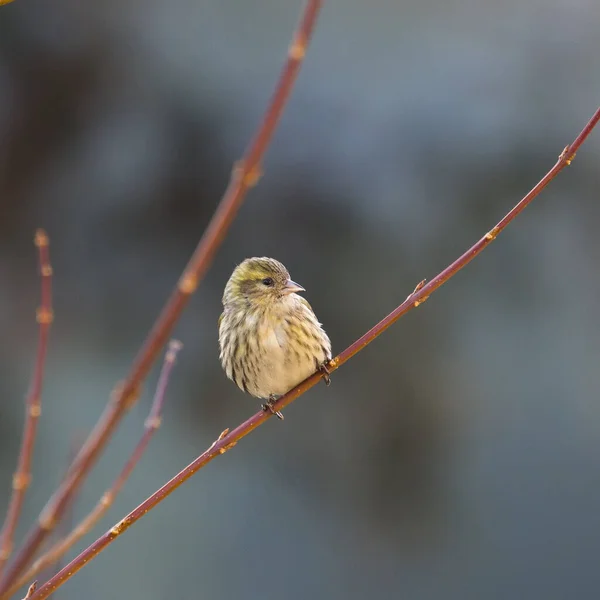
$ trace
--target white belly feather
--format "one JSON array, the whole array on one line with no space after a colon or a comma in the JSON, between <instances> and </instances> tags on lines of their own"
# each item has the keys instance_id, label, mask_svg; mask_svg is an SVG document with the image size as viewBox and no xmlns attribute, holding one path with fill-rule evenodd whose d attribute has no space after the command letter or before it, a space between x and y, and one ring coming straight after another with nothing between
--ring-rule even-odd
<instances>
[{"instance_id":1,"label":"white belly feather","mask_svg":"<svg viewBox=\"0 0 600 600\"><path fill-rule=\"evenodd\" d=\"M265 390L270 390L268 394L282 395L315 372L316 368L315 360L302 355L300 359L290 350L290 344L283 326L273 327L264 324L259 337L262 341L262 349L264 353L257 375L254 389L249 389L251 394L266 398Z\"/></svg>"}]
</instances>

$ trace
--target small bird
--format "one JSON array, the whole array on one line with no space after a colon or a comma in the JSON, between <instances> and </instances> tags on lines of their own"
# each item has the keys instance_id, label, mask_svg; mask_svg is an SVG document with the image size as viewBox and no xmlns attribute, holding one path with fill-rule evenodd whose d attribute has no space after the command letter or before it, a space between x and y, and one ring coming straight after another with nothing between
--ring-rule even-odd
<instances>
[{"instance_id":1,"label":"small bird","mask_svg":"<svg viewBox=\"0 0 600 600\"><path fill-rule=\"evenodd\" d=\"M325 365L331 358L331 343L309 304L298 292L305 291L303 287L291 280L288 270L277 260L265 257L254 257L245 260L235 268L225 287L222 301L224 310L219 319L220 360L227 377L236 383L239 388L255 397L268 400L262 406L263 410L272 412L282 420L284 415L274 411L272 406L276 399L290 390L317 370L323 371L325 381L329 386L329 374Z\"/></svg>"}]
</instances>

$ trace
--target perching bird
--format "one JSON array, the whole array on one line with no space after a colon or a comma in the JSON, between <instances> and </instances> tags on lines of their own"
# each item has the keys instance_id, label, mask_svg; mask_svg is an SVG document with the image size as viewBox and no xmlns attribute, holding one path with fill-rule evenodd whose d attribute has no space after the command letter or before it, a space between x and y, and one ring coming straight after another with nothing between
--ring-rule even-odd
<instances>
[{"instance_id":1,"label":"perching bird","mask_svg":"<svg viewBox=\"0 0 600 600\"><path fill-rule=\"evenodd\" d=\"M221 364L227 376L237 384L239 388L255 397L267 399L262 409L272 411L273 402L317 370L325 370L325 381L329 383L328 374L324 364L331 359L331 343L308 302L296 293L305 291L303 287L293 281L284 265L271 258L248 258L235 268L224 290L223 299L224 311L219 319L219 339ZM284 418L280 413L275 413L280 418Z\"/></svg>"}]
</instances>

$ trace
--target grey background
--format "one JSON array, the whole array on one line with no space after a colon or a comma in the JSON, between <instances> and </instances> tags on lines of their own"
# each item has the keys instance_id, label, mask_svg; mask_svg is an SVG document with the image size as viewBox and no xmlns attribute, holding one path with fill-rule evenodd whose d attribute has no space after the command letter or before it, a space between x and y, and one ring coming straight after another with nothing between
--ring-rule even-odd
<instances>
[{"instance_id":1,"label":"grey background","mask_svg":"<svg viewBox=\"0 0 600 600\"><path fill-rule=\"evenodd\" d=\"M595 131L573 164L480 258L335 375L331 387L318 386L287 410L285 423L271 421L184 486L60 590L59 598L360 599L371 596L419 599L596 597L600 580L597 559L600 548L600 373L598 204L600 135ZM185 346L173 377L163 426L122 495L88 543L199 454L224 429L245 420L258 406L227 381L218 366L216 328L221 292L233 266L247 255L271 255L283 261L301 284L339 352L402 301L420 279L430 278L486 232L545 173L599 105L600 6L596 1L334 0L327 2L293 96L265 162L265 176L249 196L206 279L175 331ZM36 341L34 313L38 298L33 230L42 225L51 233L56 310L32 487L19 533L34 519L65 468L71 445L93 426L115 381L122 378L203 230L268 100L302 5L298 0L199 0L95 2L19 0L0 9L0 514L6 505ZM75 519L86 513L118 471L141 433L157 371L75 503Z\"/></svg>"}]
</instances>

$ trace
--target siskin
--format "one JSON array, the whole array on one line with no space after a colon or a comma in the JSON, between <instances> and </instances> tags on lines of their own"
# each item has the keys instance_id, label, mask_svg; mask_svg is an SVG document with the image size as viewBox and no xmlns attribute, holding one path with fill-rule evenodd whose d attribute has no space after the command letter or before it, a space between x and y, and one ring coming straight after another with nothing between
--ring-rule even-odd
<instances>
[{"instance_id":1,"label":"siskin","mask_svg":"<svg viewBox=\"0 0 600 600\"><path fill-rule=\"evenodd\" d=\"M262 409L274 412L272 406L273 402L316 371L321 370L325 372L325 382L330 383L325 365L331 358L331 343L308 302L296 293L306 290L292 280L285 266L272 258L247 258L235 268L224 290L223 299L224 311L219 319L220 360L227 377L236 383L239 388L257 398L268 399ZM277 416L282 419L281 413L277 412Z\"/></svg>"}]
</instances>

